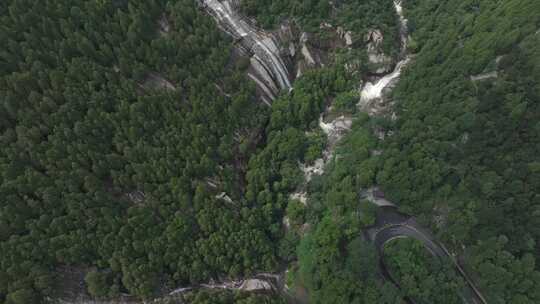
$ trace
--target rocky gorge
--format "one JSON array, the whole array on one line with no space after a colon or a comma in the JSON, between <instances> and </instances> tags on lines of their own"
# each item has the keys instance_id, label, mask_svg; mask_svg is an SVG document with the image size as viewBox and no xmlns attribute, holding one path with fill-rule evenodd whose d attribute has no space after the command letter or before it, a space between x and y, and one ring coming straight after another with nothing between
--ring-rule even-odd
<instances>
[{"instance_id":1,"label":"rocky gorge","mask_svg":"<svg viewBox=\"0 0 540 304\"><path fill-rule=\"evenodd\" d=\"M290 22L286 22L273 32L266 32L256 27L253 22L238 13L238 0L201 0L202 7L213 17L220 28L234 38L238 47L246 55L251 56L248 77L253 80L264 94L262 98L268 105L283 91L291 90L293 81L302 75L307 69L321 67L328 63L328 55L320 48L314 47L312 34L303 32ZM372 29L367 33L362 42L368 56L368 69L370 81L361 82L358 86L358 109L372 115L378 115L389 107L385 102L386 93L393 88L399 79L402 69L412 60L406 53L408 37L407 22L403 15L401 0L395 0L394 7L399 21L400 43L400 61L396 63L394 58L385 54L382 50L382 42L384 38L380 30ZM327 121L325 117L332 111L331 105L320 117L318 126L327 137L327 144L322 156L311 165L299 163L299 167L304 173L304 184L295 192L289 196L307 205L309 200L305 187L314 175L322 175L328 162L335 156L335 148L352 126L353 120L352 115L339 115ZM173 297L197 289L219 289L288 293L288 287L284 282L285 272L277 274L256 275L252 278L233 280L224 280L196 286L182 287L170 292L168 297ZM352 48L355 42L353 33L324 22L319 27L330 32L334 35L333 45L325 48ZM287 228L289 222L286 216L283 222Z\"/></svg>"},{"instance_id":2,"label":"rocky gorge","mask_svg":"<svg viewBox=\"0 0 540 304\"><path fill-rule=\"evenodd\" d=\"M321 24L320 28L331 34L330 42L322 43L315 38L313 34L303 31L293 22L285 22L275 31L265 31L257 27L254 22L238 13L238 0L198 0L201 8L215 19L218 27L233 38L237 50L244 56L249 57L249 67L246 75L254 81L260 93L261 99L268 105L282 93L292 89L294 80L303 75L307 70L322 67L330 63L329 51L341 48L349 49L354 48L356 43L354 33L343 28L326 23ZM410 60L407 56L396 64L395 59L385 54L380 47L384 38L380 30L372 29L366 34L361 43L366 49L371 82L359 82L358 89L359 100L357 106L361 110L373 115L379 113L384 91L390 88L397 82L402 69ZM173 299L181 299L183 294L201 289L288 293L285 282L285 272L279 273L263 273L244 278L222 278L191 286L181 286L171 290L163 291L161 297L154 299L154 303L164 303ZM300 168L304 173L305 184L290 196L307 204L309 199L305 190L305 186L313 176L323 174L327 164L334 156L336 146L351 128L353 120L352 115L338 115L330 120L326 118L333 108L329 107L320 117L318 126L327 137L327 146L321 158L316 160L313 165L299 164ZM75 302L64 301L61 303L134 303L127 294L124 301L116 302L102 302L82 299ZM401 14L400 1L395 1L395 7L401 21L402 28L400 32L406 35L406 21ZM406 37L402 41L402 49L406 49ZM288 222L286 216L283 222Z\"/></svg>"}]
</instances>

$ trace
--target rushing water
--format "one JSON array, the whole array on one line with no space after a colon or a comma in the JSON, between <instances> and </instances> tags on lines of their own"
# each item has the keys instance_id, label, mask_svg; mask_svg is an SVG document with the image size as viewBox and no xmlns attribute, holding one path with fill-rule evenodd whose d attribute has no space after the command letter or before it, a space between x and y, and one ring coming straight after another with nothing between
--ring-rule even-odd
<instances>
[{"instance_id":1,"label":"rushing water","mask_svg":"<svg viewBox=\"0 0 540 304\"><path fill-rule=\"evenodd\" d=\"M361 92L360 97L360 105L364 105L370 100L382 98L383 90L393 83L398 80L401 73L403 67L406 66L410 59L411 58L407 57L405 59L397 63L392 73L388 74L372 83L373 82L367 82L364 86Z\"/></svg>"},{"instance_id":2,"label":"rushing water","mask_svg":"<svg viewBox=\"0 0 540 304\"><path fill-rule=\"evenodd\" d=\"M399 17L401 44L401 53L404 58L398 62L392 72L380 78L373 82L367 82L362 89L360 93L360 101L358 105L361 109L368 103L373 100L382 98L383 90L392 85L399 80L402 70L410 61L410 57L406 55L406 50L408 38L407 25L407 19L404 18L401 0L395 0L394 5L396 12ZM327 162L331 159L335 145L344 135L350 128L352 124L352 120L347 117L341 116L328 123L325 123L322 115L319 121L319 126L328 137L328 148L323 154L322 158L317 160L312 166L306 166L302 165L301 168L304 171L305 179L308 182L314 174L320 175L324 172L324 168ZM306 193L299 192L292 194L292 197L303 195Z\"/></svg>"},{"instance_id":3,"label":"rushing water","mask_svg":"<svg viewBox=\"0 0 540 304\"><path fill-rule=\"evenodd\" d=\"M361 107L366 105L369 101L382 98L383 90L393 84L399 79L402 69L410 62L410 57L406 54L408 38L407 21L403 14L402 1L400 0L393 1L396 12L399 17L401 44L401 53L405 57L400 61L398 62L392 72L373 82L367 82L361 91L360 96L360 101L359 106Z\"/></svg>"},{"instance_id":4,"label":"rushing water","mask_svg":"<svg viewBox=\"0 0 540 304\"><path fill-rule=\"evenodd\" d=\"M234 37L250 38L253 42L252 49L255 54L256 60L268 70L273 71L272 77L282 89L291 87L287 67L279 56L279 50L273 39L257 31L235 13L231 6L231 0L220 1L216 0L201 0L211 11L224 30ZM398 62L392 72L373 82L366 83L362 89L359 106L365 102L381 98L383 90L399 79L403 67L407 65L410 59L406 54L407 38L407 21L404 17L400 0L395 0L394 6L400 20L400 30L402 49L401 53L405 58ZM316 160L312 166L306 166L301 163L301 168L304 172L306 181L310 180L313 175L320 175L324 173L324 169L334 152L335 146L351 127L353 120L349 117L341 116L326 124L321 116L319 126L328 137L328 144L322 158ZM210 284L203 284L199 286L178 288L169 294L173 295L189 291L195 288L246 289L249 282L261 287L262 291L270 287L271 283L263 278L233 281ZM307 196L306 191L299 191L291 194L291 198L297 199L306 204Z\"/></svg>"}]
</instances>

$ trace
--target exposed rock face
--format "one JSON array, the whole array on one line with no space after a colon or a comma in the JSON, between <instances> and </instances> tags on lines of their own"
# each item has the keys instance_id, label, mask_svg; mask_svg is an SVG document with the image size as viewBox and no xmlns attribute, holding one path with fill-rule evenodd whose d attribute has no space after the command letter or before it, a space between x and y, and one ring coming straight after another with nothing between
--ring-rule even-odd
<instances>
[{"instance_id":1,"label":"exposed rock face","mask_svg":"<svg viewBox=\"0 0 540 304\"><path fill-rule=\"evenodd\" d=\"M219 194L214 197L220 200L222 200L230 204L234 204L233 200L225 193L227 192L223 192Z\"/></svg>"},{"instance_id":2,"label":"exposed rock face","mask_svg":"<svg viewBox=\"0 0 540 304\"><path fill-rule=\"evenodd\" d=\"M301 52L308 66L313 67L317 64L314 54L312 54L309 47L308 46L309 34L304 32L301 36L300 40L301 48Z\"/></svg>"},{"instance_id":3,"label":"exposed rock face","mask_svg":"<svg viewBox=\"0 0 540 304\"><path fill-rule=\"evenodd\" d=\"M353 35L351 31L345 31L342 26L337 28L337 33L342 40L344 40L347 47L351 47L352 46L354 42L353 39Z\"/></svg>"},{"instance_id":4,"label":"exposed rock face","mask_svg":"<svg viewBox=\"0 0 540 304\"><path fill-rule=\"evenodd\" d=\"M483 73L485 74L474 75L470 76L471 81L475 82L478 81L494 78L498 78L498 72L496 71L491 71L493 72Z\"/></svg>"},{"instance_id":5,"label":"exposed rock face","mask_svg":"<svg viewBox=\"0 0 540 304\"><path fill-rule=\"evenodd\" d=\"M324 22L320 24L320 28L323 29L329 29L333 27L332 24L331 24L327 22Z\"/></svg>"},{"instance_id":6,"label":"exposed rock face","mask_svg":"<svg viewBox=\"0 0 540 304\"><path fill-rule=\"evenodd\" d=\"M360 93L360 101L358 105L359 108L371 115L376 115L381 113L386 110L387 103L384 97L385 93L393 89L400 77L402 69L410 62L410 58L406 58L398 63L395 67L393 72L388 74L374 82L367 82L363 87Z\"/></svg>"},{"instance_id":7,"label":"exposed rock face","mask_svg":"<svg viewBox=\"0 0 540 304\"><path fill-rule=\"evenodd\" d=\"M262 94L262 98L265 103L270 104L282 90L290 90L292 80L301 76L308 69L323 67L329 53L334 49L344 47L352 47L354 43L353 33L338 27L338 32L330 23L321 23L321 29L327 30L332 38L321 40L307 33L299 31L294 22L285 21L278 29L272 32L266 32L256 27L251 20L245 18L237 12L239 0L198 0L201 5L217 22L219 27L234 38L239 49L243 51L243 54L251 57L248 77L254 81ZM295 72L293 78L288 74Z\"/></svg>"},{"instance_id":8,"label":"exposed rock face","mask_svg":"<svg viewBox=\"0 0 540 304\"><path fill-rule=\"evenodd\" d=\"M349 30L349 32L346 32L344 38L347 46L352 46L353 42L352 38L352 34Z\"/></svg>"},{"instance_id":9,"label":"exposed rock face","mask_svg":"<svg viewBox=\"0 0 540 304\"><path fill-rule=\"evenodd\" d=\"M281 23L279 31L277 33L278 37L280 41L281 42L286 44L287 43L295 41L297 37L296 29L294 27L290 22L286 22L282 24Z\"/></svg>"},{"instance_id":10,"label":"exposed rock face","mask_svg":"<svg viewBox=\"0 0 540 304\"><path fill-rule=\"evenodd\" d=\"M222 282L210 281L209 283L192 286L176 288L160 299L174 298L184 293L190 292L195 290L206 289L241 290L255 292L272 292L283 289L284 283L282 274L264 273L258 273L254 277L243 279L220 281Z\"/></svg>"},{"instance_id":11,"label":"exposed rock face","mask_svg":"<svg viewBox=\"0 0 540 304\"><path fill-rule=\"evenodd\" d=\"M366 43L369 62L371 72L377 74L384 74L392 71L392 69L394 62L392 58L384 54L382 50L382 43L384 38L382 32L377 29L373 29L368 31L364 38L364 42Z\"/></svg>"},{"instance_id":12,"label":"exposed rock face","mask_svg":"<svg viewBox=\"0 0 540 304\"><path fill-rule=\"evenodd\" d=\"M359 108L371 115L378 115L383 113L389 109L387 106L393 102L384 97L387 96L387 92L391 91L399 79L402 70L411 60L411 56L407 54L407 46L409 39L408 35L407 20L404 18L401 0L394 0L394 7L399 18L401 45L400 56L402 58L394 67L392 73L388 73L382 77L370 82L365 83L362 88L360 94L360 101L358 105ZM382 54L377 52L378 46L380 46L383 40L382 33L376 30L372 30L366 35L365 40L368 41L368 55L371 51L372 55ZM394 112L391 119L395 119Z\"/></svg>"},{"instance_id":13,"label":"exposed rock face","mask_svg":"<svg viewBox=\"0 0 540 304\"><path fill-rule=\"evenodd\" d=\"M290 42L289 45L289 54L291 57L295 57L296 53L296 46L294 42Z\"/></svg>"},{"instance_id":14,"label":"exposed rock face","mask_svg":"<svg viewBox=\"0 0 540 304\"><path fill-rule=\"evenodd\" d=\"M166 15L162 15L162 16L158 21L160 34L165 35L167 35L170 31L170 25L168 19Z\"/></svg>"},{"instance_id":15,"label":"exposed rock face","mask_svg":"<svg viewBox=\"0 0 540 304\"><path fill-rule=\"evenodd\" d=\"M296 71L294 78L298 78L309 68L317 66L318 62L318 58L316 54L314 54L308 43L309 39L309 35L299 31L294 22L287 22L281 24L281 25L279 30L274 34L279 38L280 44L286 46L281 51L282 56L286 61L291 71Z\"/></svg>"},{"instance_id":16,"label":"exposed rock face","mask_svg":"<svg viewBox=\"0 0 540 304\"><path fill-rule=\"evenodd\" d=\"M265 291L272 290L272 286L266 281L265 281L258 279L247 279L249 280L245 280L239 288L240 290L249 291Z\"/></svg>"},{"instance_id":17,"label":"exposed rock face","mask_svg":"<svg viewBox=\"0 0 540 304\"><path fill-rule=\"evenodd\" d=\"M312 165L300 164L300 168L304 174L305 180L307 182L311 181L312 177L318 175L322 175L324 172L325 160L324 158L320 158L316 160L315 160L313 164ZM304 192L299 192L301 193L295 193L291 196L294 197L304 198ZM306 203L307 201L307 196L306 198Z\"/></svg>"},{"instance_id":18,"label":"exposed rock face","mask_svg":"<svg viewBox=\"0 0 540 304\"><path fill-rule=\"evenodd\" d=\"M328 145L331 147L335 145L343 136L346 133L351 129L352 125L352 118L342 115L329 122L330 123L325 123L322 116L320 117L319 122L319 126L327 136L328 140Z\"/></svg>"},{"instance_id":19,"label":"exposed rock face","mask_svg":"<svg viewBox=\"0 0 540 304\"><path fill-rule=\"evenodd\" d=\"M245 53L251 56L251 65L248 76L255 81L257 85L261 90L267 103L275 98L281 90L287 90L291 88L289 72L281 51L277 37L256 28L236 12L237 1L233 0L199 0L199 2L209 14L213 16L221 29L236 39L237 43Z\"/></svg>"},{"instance_id":20,"label":"exposed rock face","mask_svg":"<svg viewBox=\"0 0 540 304\"><path fill-rule=\"evenodd\" d=\"M138 190L136 190L126 194L126 195L132 202L137 204L142 203L145 199L146 195L142 191Z\"/></svg>"},{"instance_id":21,"label":"exposed rock face","mask_svg":"<svg viewBox=\"0 0 540 304\"><path fill-rule=\"evenodd\" d=\"M290 199L295 200L296 200L300 201L303 205L307 205L307 193L305 192L301 192L299 193L294 193L290 195ZM304 167L301 163L300 166L301 168Z\"/></svg>"},{"instance_id":22,"label":"exposed rock face","mask_svg":"<svg viewBox=\"0 0 540 304\"><path fill-rule=\"evenodd\" d=\"M159 89L175 91L176 87L169 81L159 74L157 73L149 73L141 85L144 89Z\"/></svg>"},{"instance_id":23,"label":"exposed rock face","mask_svg":"<svg viewBox=\"0 0 540 304\"><path fill-rule=\"evenodd\" d=\"M304 186L315 176L324 174L326 164L332 159L336 145L339 141L352 127L352 118L343 115L338 117L327 123L324 120L324 113L320 116L319 123L319 127L327 136L327 146L321 158L315 160L313 164L309 165L301 163L298 165L304 174ZM307 205L307 194L304 189L299 189L290 195L290 199L297 199L305 205Z\"/></svg>"},{"instance_id":24,"label":"exposed rock face","mask_svg":"<svg viewBox=\"0 0 540 304\"><path fill-rule=\"evenodd\" d=\"M381 31L377 29L371 29L373 30L369 30L364 39L368 44L368 50L373 51L378 49L378 48L382 43L384 38Z\"/></svg>"}]
</instances>

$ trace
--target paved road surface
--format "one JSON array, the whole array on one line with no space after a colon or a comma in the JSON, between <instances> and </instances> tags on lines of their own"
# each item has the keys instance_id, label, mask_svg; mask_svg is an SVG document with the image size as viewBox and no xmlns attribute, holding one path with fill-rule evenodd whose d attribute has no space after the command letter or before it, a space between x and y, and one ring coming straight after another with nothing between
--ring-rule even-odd
<instances>
[{"instance_id":1,"label":"paved road surface","mask_svg":"<svg viewBox=\"0 0 540 304\"><path fill-rule=\"evenodd\" d=\"M487 304L484 298L467 275L444 246L438 242L432 234L417 223L414 218L405 215L398 212L396 208L391 206L386 206L378 208L377 215L376 224L367 230L368 236L374 243L379 253L381 267L386 278L393 281L384 265L383 255L384 245L392 240L399 238L413 238L421 241L432 254L440 258L449 258L454 264L459 273L463 276L469 288L466 293L472 295L468 302L470 303Z\"/></svg>"}]
</instances>

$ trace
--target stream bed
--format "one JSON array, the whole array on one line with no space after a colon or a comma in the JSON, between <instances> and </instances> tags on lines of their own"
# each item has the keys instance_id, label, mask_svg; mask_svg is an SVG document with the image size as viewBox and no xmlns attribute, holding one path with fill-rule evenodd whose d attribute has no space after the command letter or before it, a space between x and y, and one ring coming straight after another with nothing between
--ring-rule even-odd
<instances>
[{"instance_id":1,"label":"stream bed","mask_svg":"<svg viewBox=\"0 0 540 304\"><path fill-rule=\"evenodd\" d=\"M401 51L400 52L402 58L395 66L393 71L370 82L366 82L362 87L360 91L360 99L357 106L360 110L366 112L371 115L377 115L378 109L374 106L372 106L374 102L382 101L385 89L391 89L399 80L402 70L411 61L411 57L407 53L407 44L408 40L407 21L404 16L401 0L394 0L394 7L399 18L400 28ZM344 116L339 116L328 122L324 121L325 112L319 118L319 127L327 136L327 147L323 153L322 157L318 159L311 165L299 164L304 174L305 183L308 183L314 175L322 175L328 162L332 159L337 144L345 136L352 126L352 117ZM302 203L307 204L307 194L304 189L305 185L301 189L290 195L290 199L300 199Z\"/></svg>"}]
</instances>

